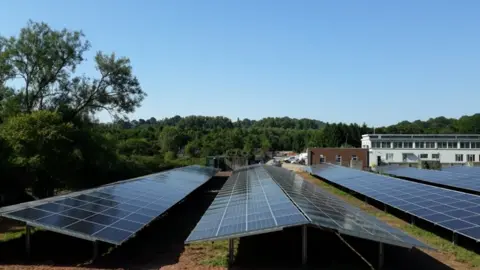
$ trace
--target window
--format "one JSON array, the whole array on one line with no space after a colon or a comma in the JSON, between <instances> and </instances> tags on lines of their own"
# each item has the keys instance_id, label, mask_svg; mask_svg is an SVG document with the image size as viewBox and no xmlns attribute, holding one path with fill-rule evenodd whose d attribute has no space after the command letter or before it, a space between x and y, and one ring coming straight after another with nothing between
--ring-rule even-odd
<instances>
[{"instance_id":1,"label":"window","mask_svg":"<svg viewBox=\"0 0 480 270\"><path fill-rule=\"evenodd\" d=\"M393 153L387 153L386 156L386 160L393 160Z\"/></svg>"},{"instance_id":2,"label":"window","mask_svg":"<svg viewBox=\"0 0 480 270\"><path fill-rule=\"evenodd\" d=\"M425 144L425 148L435 148L435 142L426 142Z\"/></svg>"},{"instance_id":3,"label":"window","mask_svg":"<svg viewBox=\"0 0 480 270\"><path fill-rule=\"evenodd\" d=\"M404 147L402 148L413 148L413 142L404 142L403 145Z\"/></svg>"},{"instance_id":4,"label":"window","mask_svg":"<svg viewBox=\"0 0 480 270\"><path fill-rule=\"evenodd\" d=\"M372 148L380 148L380 142L372 142Z\"/></svg>"},{"instance_id":5,"label":"window","mask_svg":"<svg viewBox=\"0 0 480 270\"><path fill-rule=\"evenodd\" d=\"M437 142L437 148L447 148L447 142Z\"/></svg>"},{"instance_id":6,"label":"window","mask_svg":"<svg viewBox=\"0 0 480 270\"><path fill-rule=\"evenodd\" d=\"M420 154L420 159L428 159L428 154Z\"/></svg>"},{"instance_id":7,"label":"window","mask_svg":"<svg viewBox=\"0 0 480 270\"><path fill-rule=\"evenodd\" d=\"M458 162L463 162L463 154L456 154L455 157L455 161Z\"/></svg>"},{"instance_id":8,"label":"window","mask_svg":"<svg viewBox=\"0 0 480 270\"><path fill-rule=\"evenodd\" d=\"M476 148L476 149L480 148L480 142L471 142L471 148Z\"/></svg>"},{"instance_id":9,"label":"window","mask_svg":"<svg viewBox=\"0 0 480 270\"><path fill-rule=\"evenodd\" d=\"M474 162L475 160L475 155L473 154L467 154L467 161L470 162Z\"/></svg>"},{"instance_id":10,"label":"window","mask_svg":"<svg viewBox=\"0 0 480 270\"><path fill-rule=\"evenodd\" d=\"M357 155L352 155L351 159L355 161L357 160Z\"/></svg>"},{"instance_id":11,"label":"window","mask_svg":"<svg viewBox=\"0 0 480 270\"><path fill-rule=\"evenodd\" d=\"M325 163L325 157L322 155L320 155L320 163Z\"/></svg>"},{"instance_id":12,"label":"window","mask_svg":"<svg viewBox=\"0 0 480 270\"><path fill-rule=\"evenodd\" d=\"M336 162L341 162L342 160L342 159L341 155L336 155Z\"/></svg>"},{"instance_id":13,"label":"window","mask_svg":"<svg viewBox=\"0 0 480 270\"><path fill-rule=\"evenodd\" d=\"M391 148L391 143L389 142L382 142L381 145L382 143L381 147L384 148Z\"/></svg>"},{"instance_id":14,"label":"window","mask_svg":"<svg viewBox=\"0 0 480 270\"><path fill-rule=\"evenodd\" d=\"M408 154L404 153L402 153L402 158L404 162L406 162L408 157Z\"/></svg>"},{"instance_id":15,"label":"window","mask_svg":"<svg viewBox=\"0 0 480 270\"><path fill-rule=\"evenodd\" d=\"M403 143L401 142L394 142L394 148L403 148Z\"/></svg>"},{"instance_id":16,"label":"window","mask_svg":"<svg viewBox=\"0 0 480 270\"><path fill-rule=\"evenodd\" d=\"M440 159L440 154L438 153L436 154L432 154L432 159Z\"/></svg>"},{"instance_id":17,"label":"window","mask_svg":"<svg viewBox=\"0 0 480 270\"><path fill-rule=\"evenodd\" d=\"M448 142L448 148L459 148L457 146L457 142Z\"/></svg>"},{"instance_id":18,"label":"window","mask_svg":"<svg viewBox=\"0 0 480 270\"><path fill-rule=\"evenodd\" d=\"M416 142L415 145L416 148L425 148L424 142Z\"/></svg>"},{"instance_id":19,"label":"window","mask_svg":"<svg viewBox=\"0 0 480 270\"><path fill-rule=\"evenodd\" d=\"M460 148L470 148L470 142L460 142Z\"/></svg>"}]
</instances>

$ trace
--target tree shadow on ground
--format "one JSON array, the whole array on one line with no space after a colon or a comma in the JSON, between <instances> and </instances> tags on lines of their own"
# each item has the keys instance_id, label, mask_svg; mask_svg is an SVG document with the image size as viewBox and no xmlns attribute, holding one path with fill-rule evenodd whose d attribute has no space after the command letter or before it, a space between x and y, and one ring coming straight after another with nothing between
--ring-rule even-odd
<instances>
[{"instance_id":1,"label":"tree shadow on ground","mask_svg":"<svg viewBox=\"0 0 480 270\"><path fill-rule=\"evenodd\" d=\"M239 243L238 249L232 269L256 268L261 269L305 269L301 263L302 248L300 227L296 227L277 232L241 238ZM307 247L308 263L308 268L313 269L371 269L366 263L333 233L315 228L309 226ZM448 270L452 269L416 248L411 250L388 245L384 245L384 269L431 269ZM379 243L371 241L342 235L342 238L358 252L377 270L378 260Z\"/></svg>"},{"instance_id":2,"label":"tree shadow on ground","mask_svg":"<svg viewBox=\"0 0 480 270\"><path fill-rule=\"evenodd\" d=\"M25 240L24 236L4 242L0 242L0 264L38 264L64 266L80 265L88 267L142 269L149 268L159 268L163 266L177 263L184 248L184 242L216 196L216 190L220 189L226 181L226 177L215 177L207 183L192 193L182 202L170 209L166 215L153 222L142 230L133 238L129 240L122 245L117 247L99 242L99 256L93 263L89 263L93 255L93 246L92 242L87 241L61 234L40 230L35 231L31 236L31 257L26 257Z\"/></svg>"}]
</instances>

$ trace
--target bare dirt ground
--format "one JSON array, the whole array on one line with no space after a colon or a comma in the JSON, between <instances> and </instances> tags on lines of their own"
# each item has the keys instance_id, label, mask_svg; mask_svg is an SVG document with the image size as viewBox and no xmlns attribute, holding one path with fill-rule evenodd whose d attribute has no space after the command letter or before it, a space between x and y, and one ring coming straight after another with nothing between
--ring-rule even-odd
<instances>
[{"instance_id":1,"label":"bare dirt ground","mask_svg":"<svg viewBox=\"0 0 480 270\"><path fill-rule=\"evenodd\" d=\"M184 242L216 195L215 191L223 185L225 178L217 177L187 198L183 203L173 208L168 215L156 221L141 231L138 235L121 246L111 249L109 245L100 245L100 257L93 263L88 263L92 254L92 244L86 241L46 231L37 231L32 236L32 256L29 261L25 257L25 238L21 237L2 243L1 233L14 228L14 232L24 229L16 222L0 222L0 269L10 270L17 269L37 270L70 269L91 269L207 269L212 270L225 269L227 250L225 241L185 245ZM301 252L300 231L297 227L279 232L241 238L236 244L235 265L230 269L301 269ZM342 269L354 270L370 269L367 265L332 233L309 228L308 235L308 244L309 262L313 269ZM448 251L424 251L416 250L410 251L388 246L385 250L385 269L421 269L447 270L452 269L468 270L475 269L467 263L459 262L454 254ZM378 244L355 238L345 237L346 241L376 267ZM354 198L346 197L344 199L370 213L381 212L377 209ZM395 227L402 228L406 223L398 218L387 216L377 216L382 220ZM306 174L302 174L308 181L320 181Z\"/></svg>"}]
</instances>

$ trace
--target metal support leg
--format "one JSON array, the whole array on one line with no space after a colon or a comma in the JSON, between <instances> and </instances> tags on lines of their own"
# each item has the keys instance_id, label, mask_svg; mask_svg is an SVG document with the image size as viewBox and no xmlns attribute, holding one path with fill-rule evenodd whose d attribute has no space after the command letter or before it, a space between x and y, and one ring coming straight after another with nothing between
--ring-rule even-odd
<instances>
[{"instance_id":1,"label":"metal support leg","mask_svg":"<svg viewBox=\"0 0 480 270\"><path fill-rule=\"evenodd\" d=\"M229 265L232 265L234 260L234 239L229 239Z\"/></svg>"},{"instance_id":2,"label":"metal support leg","mask_svg":"<svg viewBox=\"0 0 480 270\"><path fill-rule=\"evenodd\" d=\"M388 205L384 204L384 212L388 213L386 212L389 212L387 210L387 206Z\"/></svg>"},{"instance_id":3,"label":"metal support leg","mask_svg":"<svg viewBox=\"0 0 480 270\"><path fill-rule=\"evenodd\" d=\"M31 233L31 226L27 225L26 226L26 232L25 236L26 252L28 257L30 257L31 253L31 247L30 243Z\"/></svg>"},{"instance_id":4,"label":"metal support leg","mask_svg":"<svg viewBox=\"0 0 480 270\"><path fill-rule=\"evenodd\" d=\"M98 243L97 241L93 241L93 252L92 261L96 260L98 256Z\"/></svg>"},{"instance_id":5,"label":"metal support leg","mask_svg":"<svg viewBox=\"0 0 480 270\"><path fill-rule=\"evenodd\" d=\"M457 243L457 234L455 233L453 233L452 242L455 246Z\"/></svg>"},{"instance_id":6,"label":"metal support leg","mask_svg":"<svg viewBox=\"0 0 480 270\"><path fill-rule=\"evenodd\" d=\"M368 198L366 196L364 200L367 205L368 203Z\"/></svg>"},{"instance_id":7,"label":"metal support leg","mask_svg":"<svg viewBox=\"0 0 480 270\"><path fill-rule=\"evenodd\" d=\"M305 265L307 264L307 227L308 226L304 225L302 227L302 264Z\"/></svg>"},{"instance_id":8,"label":"metal support leg","mask_svg":"<svg viewBox=\"0 0 480 270\"><path fill-rule=\"evenodd\" d=\"M414 225L415 225L415 217L413 216L411 216L411 224Z\"/></svg>"},{"instance_id":9,"label":"metal support leg","mask_svg":"<svg viewBox=\"0 0 480 270\"><path fill-rule=\"evenodd\" d=\"M379 243L379 253L378 264L378 268L379 270L383 268L384 262L384 248L383 243Z\"/></svg>"}]
</instances>

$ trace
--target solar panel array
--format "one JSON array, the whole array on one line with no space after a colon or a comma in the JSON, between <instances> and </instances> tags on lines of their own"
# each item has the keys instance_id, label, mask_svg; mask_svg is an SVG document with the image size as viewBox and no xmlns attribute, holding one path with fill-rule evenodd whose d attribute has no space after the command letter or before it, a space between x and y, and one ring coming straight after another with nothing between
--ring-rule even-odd
<instances>
[{"instance_id":1,"label":"solar panel array","mask_svg":"<svg viewBox=\"0 0 480 270\"><path fill-rule=\"evenodd\" d=\"M328 164L323 164L312 168L313 173L331 182L335 183L348 189L410 214L477 241L480 240L480 197L473 195L446 189L381 175Z\"/></svg>"},{"instance_id":2,"label":"solar panel array","mask_svg":"<svg viewBox=\"0 0 480 270\"><path fill-rule=\"evenodd\" d=\"M410 167L405 167L395 166L382 169L383 172L394 176L410 178L441 185L459 188L466 190L476 191L480 191L480 177L478 176L467 174L457 173L445 171L419 169Z\"/></svg>"},{"instance_id":3,"label":"solar panel array","mask_svg":"<svg viewBox=\"0 0 480 270\"><path fill-rule=\"evenodd\" d=\"M411 237L400 230L392 227L365 213L358 208L351 206L335 196L315 185L305 180L295 173L278 167L265 167L275 180L295 203L311 221L315 225L336 230L341 233L367 239L400 246L409 247L415 246L420 247L429 247L421 242Z\"/></svg>"},{"instance_id":4,"label":"solar panel array","mask_svg":"<svg viewBox=\"0 0 480 270\"><path fill-rule=\"evenodd\" d=\"M210 240L243 236L248 235L280 230L285 227L306 224L309 222L283 192L280 188L268 174L262 166L253 166L235 171L222 188L213 202L189 236L186 241L186 243L203 240Z\"/></svg>"},{"instance_id":5,"label":"solar panel array","mask_svg":"<svg viewBox=\"0 0 480 270\"><path fill-rule=\"evenodd\" d=\"M256 165L237 170L227 181L211 205L187 239L187 243L191 242L222 239L263 233L280 230L286 227L309 224L337 230L341 233L363 238L406 247L427 247L426 245L400 231L385 224L373 217L367 215L357 208L351 207L339 199L305 181L295 174L285 169L272 166L260 166Z\"/></svg>"},{"instance_id":6,"label":"solar panel array","mask_svg":"<svg viewBox=\"0 0 480 270\"><path fill-rule=\"evenodd\" d=\"M449 167L444 167L440 170L444 171L458 173L473 175L479 176L480 174L480 167L468 166L453 166Z\"/></svg>"},{"instance_id":7,"label":"solar panel array","mask_svg":"<svg viewBox=\"0 0 480 270\"><path fill-rule=\"evenodd\" d=\"M114 244L120 244L128 239L145 226L181 200L208 180L216 173L215 169L197 166L190 166L146 176L105 186L98 188L33 202L7 207L0 211L1 215L10 218L23 221L30 225L94 241L98 240Z\"/></svg>"}]
</instances>

